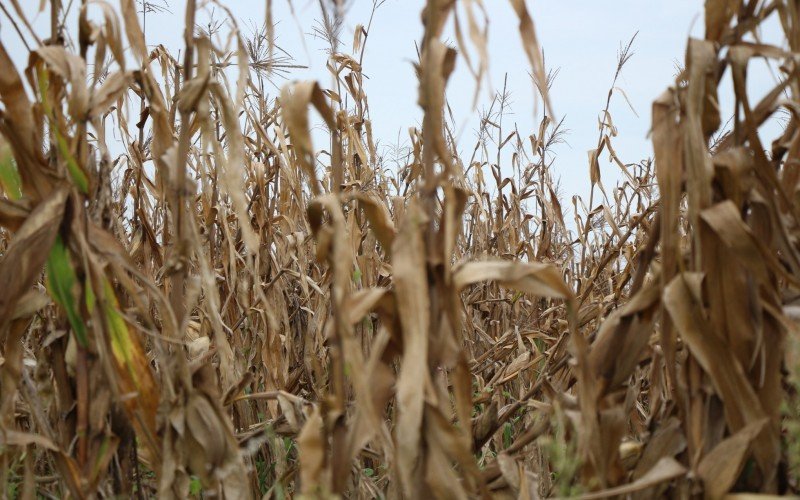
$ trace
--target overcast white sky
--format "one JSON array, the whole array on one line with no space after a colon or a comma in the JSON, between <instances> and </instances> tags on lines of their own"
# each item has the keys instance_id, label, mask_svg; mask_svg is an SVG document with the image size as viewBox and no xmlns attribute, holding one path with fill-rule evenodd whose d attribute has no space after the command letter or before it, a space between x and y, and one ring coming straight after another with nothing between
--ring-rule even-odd
<instances>
[{"instance_id":1,"label":"overcast white sky","mask_svg":"<svg viewBox=\"0 0 800 500\"><path fill-rule=\"evenodd\" d=\"M551 97L558 118L564 117L568 141L556 149L555 175L561 178L564 196L587 193L589 185L587 151L596 146L599 118L615 69L618 48L638 31L631 58L616 85L624 91L638 116L632 111L619 92L612 101L611 112L619 133L614 149L627 164L649 157L650 103L673 82L676 64L682 62L688 35L703 37L702 0L527 0L549 68L560 69ZM385 144L407 141L407 128L418 124L421 115L417 102L417 85L411 61L415 58L415 43L421 36L420 14L424 0L387 0L376 12L366 48L364 71L369 79L366 85L376 139ZM516 19L509 2L501 0L485 0L490 19L489 32L490 77L494 88L502 87L505 73L513 96L513 113L506 122L514 121L523 135L535 132L537 122L534 103L528 63L521 46ZM288 0L272 0L279 45L293 55L297 63L309 67L289 74L289 79L319 79L324 86L331 82L325 68L325 43L311 34L319 15L319 0L291 0L297 17L291 17ZM456 124L462 128L459 141L465 153L471 152L479 111L489 100L490 89L484 88L476 111L471 106L475 83L460 60L448 86L448 98L456 114ZM184 0L167 0L170 12L148 14L147 35L149 44L162 43L175 54L181 48ZM222 0L245 27L264 22L266 0ZM349 50L355 25L368 23L373 0L352 0L341 39ZM0 38L21 65L26 61L26 53L4 17L0 19ZM45 35L49 16L46 11L36 16L38 1L28 0L21 2L36 19L36 25ZM750 86L759 97L774 84L769 77L753 79ZM618 176L617 167L603 159L601 169L607 186ZM201 24L213 8L210 4L197 18ZM723 113L730 110L730 103L723 102ZM164 0L149 0L161 6ZM217 8L216 18L225 15Z\"/></svg>"}]
</instances>

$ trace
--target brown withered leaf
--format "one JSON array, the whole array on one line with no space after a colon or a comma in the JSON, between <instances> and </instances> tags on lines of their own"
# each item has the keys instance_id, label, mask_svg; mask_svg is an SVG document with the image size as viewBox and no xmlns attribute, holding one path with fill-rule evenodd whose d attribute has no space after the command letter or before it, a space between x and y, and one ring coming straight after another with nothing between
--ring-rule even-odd
<instances>
[{"instance_id":1,"label":"brown withered leaf","mask_svg":"<svg viewBox=\"0 0 800 500\"><path fill-rule=\"evenodd\" d=\"M312 413L307 419L303 428L297 439L298 447L300 451L300 482L303 494L310 495L326 486L325 472L326 466L326 449L323 423L319 408L315 407Z\"/></svg>"},{"instance_id":2,"label":"brown withered leaf","mask_svg":"<svg viewBox=\"0 0 800 500\"><path fill-rule=\"evenodd\" d=\"M744 460L753 440L762 430L769 420L767 418L749 424L734 434L718 444L701 461L698 467L698 474L703 481L706 497L714 499L721 498L728 492L735 482L744 465Z\"/></svg>"},{"instance_id":3,"label":"brown withered leaf","mask_svg":"<svg viewBox=\"0 0 800 500\"><path fill-rule=\"evenodd\" d=\"M569 287L565 284L558 269L553 266L546 264L496 260L495 261L468 262L456 266L453 272L453 284L456 289L460 290L472 284L487 281L495 281L503 286L534 295L545 297L567 299L571 298L573 294Z\"/></svg>"},{"instance_id":4,"label":"brown withered leaf","mask_svg":"<svg viewBox=\"0 0 800 500\"><path fill-rule=\"evenodd\" d=\"M350 294L345 298L344 307L344 312L347 316L347 322L353 326L357 323L376 307L376 305L386 297L391 291L385 288L369 288L367 289L359 290Z\"/></svg>"},{"instance_id":5,"label":"brown withered leaf","mask_svg":"<svg viewBox=\"0 0 800 500\"><path fill-rule=\"evenodd\" d=\"M663 457L646 473L638 479L628 484L587 494L580 496L584 500L591 500L607 498L634 493L685 475L688 470L672 457Z\"/></svg>"},{"instance_id":6,"label":"brown withered leaf","mask_svg":"<svg viewBox=\"0 0 800 500\"><path fill-rule=\"evenodd\" d=\"M38 205L13 236L0 264L0 319L3 324L10 319L17 302L41 274L62 221L68 190L64 187L53 193L50 197Z\"/></svg>"},{"instance_id":7,"label":"brown withered leaf","mask_svg":"<svg viewBox=\"0 0 800 500\"><path fill-rule=\"evenodd\" d=\"M674 417L662 422L662 423L649 439L637 463L632 476L634 480L640 478L656 464L658 460L665 456L674 457L686 449L686 440L683 433L680 420Z\"/></svg>"},{"instance_id":8,"label":"brown withered leaf","mask_svg":"<svg viewBox=\"0 0 800 500\"><path fill-rule=\"evenodd\" d=\"M41 148L42 137L40 128L34 114L34 109L27 95L21 79L4 45L0 42L0 99L5 107L5 111L1 115L0 126L5 137L11 147L23 184L23 191L33 198L34 202L48 195L52 189L53 179L45 171L46 167Z\"/></svg>"},{"instance_id":9,"label":"brown withered leaf","mask_svg":"<svg viewBox=\"0 0 800 500\"><path fill-rule=\"evenodd\" d=\"M656 309L659 304L660 289L657 282L651 282L638 291L626 304L610 314L603 321L589 355L589 360L595 376L608 379L609 389L614 389L628 378L640 361L641 353L649 341Z\"/></svg>"},{"instance_id":10,"label":"brown withered leaf","mask_svg":"<svg viewBox=\"0 0 800 500\"><path fill-rule=\"evenodd\" d=\"M218 407L219 402L211 402L204 394L196 393L190 396L185 412L185 451L191 471L202 479L204 484L215 486L228 498L241 498L247 495L248 488L244 464L229 423Z\"/></svg>"},{"instance_id":11,"label":"brown withered leaf","mask_svg":"<svg viewBox=\"0 0 800 500\"><path fill-rule=\"evenodd\" d=\"M395 430L397 459L396 464L403 491L407 496L415 496L419 486L415 478L415 471L421 451L421 439L423 412L426 387L430 385L428 368L429 298L426 274L425 254L422 233L426 219L417 204L413 203L407 210L392 248L392 263L394 275L394 290L399 318L402 326L403 352L397 384L397 421Z\"/></svg>"},{"instance_id":12,"label":"brown withered leaf","mask_svg":"<svg viewBox=\"0 0 800 500\"><path fill-rule=\"evenodd\" d=\"M510 0L512 6L519 19L519 29L524 49L529 61L539 89L543 96L545 101L545 111L553 114L552 107L547 89L547 77L544 65L544 61L538 41L533 21L527 9L525 0Z\"/></svg>"},{"instance_id":13,"label":"brown withered leaf","mask_svg":"<svg viewBox=\"0 0 800 500\"><path fill-rule=\"evenodd\" d=\"M85 117L89 111L89 93L87 87L87 70L85 61L79 56L68 51L64 47L58 46L39 47L36 52L45 62L53 73L58 75L70 84L68 103L70 114L79 117Z\"/></svg>"},{"instance_id":14,"label":"brown withered leaf","mask_svg":"<svg viewBox=\"0 0 800 500\"><path fill-rule=\"evenodd\" d=\"M144 35L139 24L136 4L134 0L121 0L121 4L122 14L125 26L127 37L132 49L140 64L144 66L148 63L147 56L147 49Z\"/></svg>"},{"instance_id":15,"label":"brown withered leaf","mask_svg":"<svg viewBox=\"0 0 800 500\"><path fill-rule=\"evenodd\" d=\"M36 445L51 451L58 451L59 447L45 436L6 429L2 429L0 432L0 443L4 446L21 446Z\"/></svg>"},{"instance_id":16,"label":"brown withered leaf","mask_svg":"<svg viewBox=\"0 0 800 500\"><path fill-rule=\"evenodd\" d=\"M308 106L313 104L323 118L330 129L335 129L335 118L318 83L309 81L284 86L281 92L280 99L282 115L291 136L292 145L295 149L298 162L309 178L313 193L318 195L320 191L315 170L314 151L309 129Z\"/></svg>"},{"instance_id":17,"label":"brown withered leaf","mask_svg":"<svg viewBox=\"0 0 800 500\"><path fill-rule=\"evenodd\" d=\"M706 3L705 24L706 30L706 39L712 41L718 41L728 32L730 28L729 24L739 5L739 2L735 0L708 0Z\"/></svg>"},{"instance_id":18,"label":"brown withered leaf","mask_svg":"<svg viewBox=\"0 0 800 500\"><path fill-rule=\"evenodd\" d=\"M245 160L245 148L243 136L239 124L238 107L220 85L210 85L211 94L215 97L220 109L227 138L227 157L223 157L221 153L217 155L220 167L223 171L222 179L224 188L233 201L233 208L239 220L239 226L246 246L251 254L257 253L259 246L259 239L251 224L250 217L247 211L248 201L245 192L244 177L243 173L246 169Z\"/></svg>"},{"instance_id":19,"label":"brown withered leaf","mask_svg":"<svg viewBox=\"0 0 800 500\"><path fill-rule=\"evenodd\" d=\"M767 416L741 365L723 339L709 334L712 330L699 302L702 275L695 273L684 273L676 276L664 291L663 299L665 306L684 341L703 369L709 375L718 394L724 402L726 420L730 429L735 433L750 424L761 421ZM764 435L755 441L754 447L756 458L765 476L770 477L776 473L779 450L777 445L778 437L773 434L773 429L768 426L763 431Z\"/></svg>"},{"instance_id":20,"label":"brown withered leaf","mask_svg":"<svg viewBox=\"0 0 800 500\"><path fill-rule=\"evenodd\" d=\"M727 200L714 205L702 211L700 217L718 236L722 241L760 281L768 280L768 264L773 264L769 266L776 270L781 266L770 261L775 258L768 252L762 252L757 241L745 223L741 219L739 211L731 200Z\"/></svg>"},{"instance_id":21,"label":"brown withered leaf","mask_svg":"<svg viewBox=\"0 0 800 500\"><path fill-rule=\"evenodd\" d=\"M387 253L391 251L392 244L396 233L395 227L387 208L385 204L378 199L374 194L368 193L359 193L354 196L358 201L361 208L369 221L372 228L378 240L383 248Z\"/></svg>"},{"instance_id":22,"label":"brown withered leaf","mask_svg":"<svg viewBox=\"0 0 800 500\"><path fill-rule=\"evenodd\" d=\"M89 113L94 116L102 116L107 112L108 108L116 102L128 89L132 81L132 74L125 72L119 71L113 73L107 77L99 88L94 90L90 97L89 108Z\"/></svg>"},{"instance_id":23,"label":"brown withered leaf","mask_svg":"<svg viewBox=\"0 0 800 500\"><path fill-rule=\"evenodd\" d=\"M423 135L427 143L432 143L433 149L425 149L426 162L431 162L435 153L445 166L445 171L449 174L453 172L453 163L443 135L444 121L445 88L449 77L455 67L456 51L437 39L433 39L428 42L423 54L420 68L419 105L424 111ZM434 182L430 178L427 182Z\"/></svg>"}]
</instances>

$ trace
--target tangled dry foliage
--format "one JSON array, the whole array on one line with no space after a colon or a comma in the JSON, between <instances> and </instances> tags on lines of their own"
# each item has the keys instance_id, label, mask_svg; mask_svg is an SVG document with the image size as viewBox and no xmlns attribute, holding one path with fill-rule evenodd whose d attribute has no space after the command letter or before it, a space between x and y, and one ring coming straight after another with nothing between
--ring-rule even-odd
<instances>
[{"instance_id":1,"label":"tangled dry foliage","mask_svg":"<svg viewBox=\"0 0 800 500\"><path fill-rule=\"evenodd\" d=\"M601 115L597 147L589 156L592 191L588 206L575 196L568 224L552 174L550 148L561 139L561 125L546 116L533 134L508 125L506 91L481 118L479 137L468 160L457 153L444 92L459 53L479 84L485 79L487 13L481 0L427 0L417 66L422 127L409 129L411 147L390 155L376 147L361 65L370 27L358 26L350 55L338 40L343 2L322 2L322 28L330 42L330 89L312 81L286 84L274 101L267 96L271 78L291 64L274 45L270 0L266 25L248 42L229 18L229 31L195 30L196 1L187 1L182 62L157 45L149 51L134 0L80 2L76 41L62 24L61 1L51 1L51 34L43 41L34 33L17 0L2 1L7 30L35 43L23 72L0 44L0 174L4 195L0 201L0 377L0 482L6 497L247 497L456 498L485 497L722 497L729 492L797 493L800 464L797 341L800 291L800 3L796 0L706 0L705 39L689 39L684 69L651 109L655 160L625 165L614 151L610 99ZM546 107L549 82L524 0L509 1L519 17L520 40ZM758 100L747 92L748 62L767 57L781 66L774 89ZM600 180L599 155L609 155L622 169L622 181L608 191ZM784 30L784 48L759 43L758 26L774 20ZM312 106L327 127L327 150L314 149L309 128ZM729 129L722 127L717 92L732 93L737 107ZM786 124L765 151L762 125L784 109ZM449 22L455 23L456 49L440 39ZM617 74L631 53L629 45L621 50Z\"/></svg>"}]
</instances>

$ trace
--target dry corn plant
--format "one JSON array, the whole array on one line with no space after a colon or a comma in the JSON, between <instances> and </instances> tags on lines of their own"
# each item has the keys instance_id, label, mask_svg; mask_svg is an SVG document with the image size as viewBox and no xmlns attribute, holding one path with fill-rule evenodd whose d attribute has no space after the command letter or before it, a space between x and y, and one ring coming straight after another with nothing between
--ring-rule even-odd
<instances>
[{"instance_id":1,"label":"dry corn plant","mask_svg":"<svg viewBox=\"0 0 800 500\"><path fill-rule=\"evenodd\" d=\"M580 495L584 498L723 497L730 492L799 493L798 301L800 297L800 85L800 6L792 0L708 0L704 39L689 39L684 69L651 109L655 158L626 164L613 148L612 89L601 115L597 147L589 153L590 198L565 205L552 167L564 125L552 118L548 92L556 74L547 72L526 3L509 0L519 19L520 40L545 111L538 130L522 131L508 119L509 96L504 87L483 114L470 156L459 154L445 88L457 61L468 66L479 89L486 76L489 11L481 0L427 0L416 66L423 126L409 129L409 147L389 151L376 146L362 65L372 23L357 26L350 52L340 35L347 2L322 1L318 35L328 41L330 84L294 81L269 94L296 65L276 44L271 0L267 0L267 20L246 36L222 4L188 0L180 60L159 45L147 45L142 18L168 4L50 1L50 34L35 33L17 0L0 1L3 18L30 49L26 67L18 68L0 43L0 381L0 486L6 498L166 497L531 498ZM750 60L765 59L780 67L775 87L762 97L747 92ZM620 181L610 190L601 181L599 159L605 155L620 168ZM763 23L781 25L784 47L759 42ZM728 94L736 104L730 128L723 131L718 96ZM767 150L764 135L780 109L789 117ZM312 143L310 108L322 118L324 147ZM196 11L212 7L226 19L197 27ZM629 43L620 49L617 76L632 53ZM63 25L68 9L78 9L77 26ZM456 47L441 41L447 26L454 28Z\"/></svg>"}]
</instances>

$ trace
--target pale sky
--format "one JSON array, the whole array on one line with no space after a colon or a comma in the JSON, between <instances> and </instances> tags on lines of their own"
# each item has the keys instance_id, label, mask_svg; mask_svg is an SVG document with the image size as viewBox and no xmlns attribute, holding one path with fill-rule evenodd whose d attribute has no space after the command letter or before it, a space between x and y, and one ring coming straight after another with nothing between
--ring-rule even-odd
<instances>
[{"instance_id":1,"label":"pale sky","mask_svg":"<svg viewBox=\"0 0 800 500\"><path fill-rule=\"evenodd\" d=\"M589 188L587 151L597 146L598 118L614 75L618 48L638 31L631 58L617 83L638 115L633 112L619 91L611 102L611 114L620 135L613 140L617 152L625 163L637 162L651 155L651 144L647 136L650 125L650 107L653 100L673 82L677 64L682 64L687 36L703 37L703 0L527 0L549 68L560 70L550 97L558 119L564 117L568 143L556 147L555 175L562 180L562 192L568 200L572 194L586 195ZM375 138L382 144L407 143L407 127L418 125L422 114L417 104L417 84L412 65L415 55L415 45L422 33L420 15L424 0L387 0L375 13L363 64ZM542 105L535 106L527 59L524 54L517 29L517 21L509 2L502 0L484 0L490 20L489 33L490 78L494 89L501 88L506 72L513 103L513 114L505 118L507 125L514 121L524 137L536 131ZM310 67L292 71L286 80L276 79L279 86L293 79L318 79L324 87L331 82L325 68L325 43L311 35L319 14L319 0L291 0L297 17L291 17L288 0L272 0L279 45L293 55L296 63ZM471 152L480 109L489 102L490 90L485 84L476 111L471 108L475 82L460 59L446 91L454 111L463 157ZM147 43L162 43L175 55L182 46L184 0L167 0L171 13L149 13L147 21ZM244 32L264 21L266 0L221 0L236 16ZM373 0L352 0L341 37L343 45L350 51L355 25L368 23ZM0 38L19 64L27 62L24 48L5 17L0 17ZM50 18L47 11L35 16L38 1L24 1L41 34L45 35ZM619 171L605 156L600 161L605 186L612 187ZM770 77L754 78L749 85L758 99L775 84ZM733 104L722 98L723 122L729 117ZM209 3L196 18L201 25L214 7ZM763 34L767 42L779 34L778 29ZM215 17L225 16L217 7ZM164 0L149 0L161 6Z\"/></svg>"}]
</instances>

